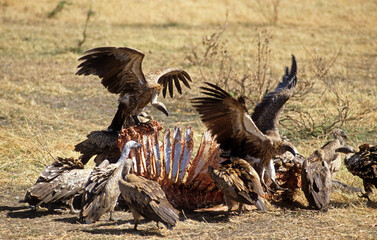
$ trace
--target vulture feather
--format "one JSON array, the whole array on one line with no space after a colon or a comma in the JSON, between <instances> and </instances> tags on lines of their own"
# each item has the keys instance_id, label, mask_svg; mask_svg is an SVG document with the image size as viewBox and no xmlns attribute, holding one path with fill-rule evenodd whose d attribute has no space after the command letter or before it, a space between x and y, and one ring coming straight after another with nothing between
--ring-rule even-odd
<instances>
[{"instance_id":1,"label":"vulture feather","mask_svg":"<svg viewBox=\"0 0 377 240\"><path fill-rule=\"evenodd\" d=\"M118 109L108 129L115 132L120 131L124 123L130 115L139 125L138 116L147 105L149 103L168 116L168 112L164 104L156 100L161 90L163 91L163 96L166 97L166 90L169 89L170 96L173 97L173 85L175 85L179 93L182 93L180 82L190 88L189 82L191 79L188 73L181 69L175 68L169 68L149 73L146 77L142 70L142 62L145 54L135 49L127 48L102 47L92 49L85 52L83 57L80 58L81 63L78 67L77 75L95 75L99 77L103 86L111 93L120 94Z\"/></svg>"},{"instance_id":2,"label":"vulture feather","mask_svg":"<svg viewBox=\"0 0 377 240\"><path fill-rule=\"evenodd\" d=\"M329 206L331 191L331 179L330 170L326 161L324 161L324 154L323 150L319 149L314 152L313 155L304 161L302 171L301 173L302 189L309 203L309 207L320 210L327 211Z\"/></svg>"},{"instance_id":3,"label":"vulture feather","mask_svg":"<svg viewBox=\"0 0 377 240\"><path fill-rule=\"evenodd\" d=\"M292 56L292 65L290 73L288 69L283 80L275 90L264 97L261 103L256 106L254 113L250 118L243 96L236 99L224 90L213 84L207 82L205 87L201 87L201 93L206 96L192 99L193 105L200 115L202 120L220 145L222 150L229 152L230 156L242 158L253 164L257 158L260 162L258 172L263 185L266 186L264 182L264 172L267 171L267 174L277 187L280 187L275 181L275 172L271 160L274 156L282 154L287 151L291 152L295 156L297 151L291 143L282 141L278 132L278 119L280 115L284 104L289 98L297 80L296 75L296 62L294 56Z\"/></svg>"},{"instance_id":4,"label":"vulture feather","mask_svg":"<svg viewBox=\"0 0 377 240\"><path fill-rule=\"evenodd\" d=\"M238 158L232 161L228 160L223 162L215 169L209 165L208 170L209 174L212 179L217 187L222 191L224 195L225 201L228 207L228 217L233 205L233 201L240 203L238 211L241 213L243 204L254 205L261 211L266 211L266 209L263 198L264 193L261 184L259 176L252 166L247 162L242 159Z\"/></svg>"},{"instance_id":5,"label":"vulture feather","mask_svg":"<svg viewBox=\"0 0 377 240\"><path fill-rule=\"evenodd\" d=\"M132 159L127 159L124 168L125 177L119 181L119 186L122 196L132 213L135 221L134 229L137 230L138 223L141 216L148 220L152 220L158 223L161 222L169 229L175 226L179 218L176 212L177 212L168 201L164 192L158 183L140 176L129 173L133 165L134 165Z\"/></svg>"},{"instance_id":6,"label":"vulture feather","mask_svg":"<svg viewBox=\"0 0 377 240\"><path fill-rule=\"evenodd\" d=\"M73 205L73 201L78 198L81 198L81 194L90 174L91 169L84 169L84 165L79 160L71 158L58 158L56 161L46 167L36 182L31 188L27 190L24 201L34 207L43 206L52 207L63 205L69 205L71 209L71 212L76 212Z\"/></svg>"},{"instance_id":7,"label":"vulture feather","mask_svg":"<svg viewBox=\"0 0 377 240\"><path fill-rule=\"evenodd\" d=\"M373 186L377 188L377 145L363 144L359 146L359 151L351 156L346 156L345 160L345 164L349 172L356 176L360 177L363 181L364 189L366 193L361 196L370 200L371 195L373 194L373 189L372 191Z\"/></svg>"},{"instance_id":8,"label":"vulture feather","mask_svg":"<svg viewBox=\"0 0 377 240\"><path fill-rule=\"evenodd\" d=\"M93 169L85 186L82 198L82 202L80 214L80 220L85 223L93 223L100 219L101 216L107 212L110 212L110 220L114 220L112 214L117 203L120 192L118 182L121 179L123 167L131 149L140 147L140 144L132 140L127 142L117 163L111 164L106 159L98 166Z\"/></svg>"}]
</instances>

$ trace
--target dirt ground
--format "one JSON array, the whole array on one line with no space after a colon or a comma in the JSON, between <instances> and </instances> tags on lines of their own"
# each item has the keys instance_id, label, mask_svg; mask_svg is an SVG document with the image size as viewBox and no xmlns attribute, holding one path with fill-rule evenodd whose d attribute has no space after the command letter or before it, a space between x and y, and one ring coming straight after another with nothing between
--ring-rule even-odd
<instances>
[{"instance_id":1,"label":"dirt ground","mask_svg":"<svg viewBox=\"0 0 377 240\"><path fill-rule=\"evenodd\" d=\"M180 220L173 230L169 230L164 227L157 228L156 223L142 221L138 227L138 231L134 231L131 212L116 211L115 215L116 221L108 221L109 214L103 216L98 222L89 225L79 223L77 215L71 213L67 210L61 210L49 211L45 208L41 208L35 211L30 209L26 204L17 202L24 197L24 189L2 187L0 201L0 223L1 227L0 234L0 239L146 239L204 239L375 239L377 235L377 204L360 201L344 203L332 201L330 209L327 213L307 209L299 202L295 202L292 207L274 206L270 205L268 212L264 213L253 210L244 213L240 216L236 213L228 220L221 209L217 211L203 210L199 212L189 212L181 211ZM341 215L346 216L342 221L338 220Z\"/></svg>"},{"instance_id":2,"label":"dirt ground","mask_svg":"<svg viewBox=\"0 0 377 240\"><path fill-rule=\"evenodd\" d=\"M326 213L306 209L307 203L302 192L298 192L296 202L277 206L269 205L266 214L253 210L240 215L234 214L228 222L222 211L181 212L179 222L173 230L158 229L153 222L142 222L137 232L133 231L132 215L128 212L116 212L117 221L108 222L108 214L92 225L79 224L77 216L66 211L50 212L46 209L30 210L26 204L19 202L44 168L53 161L53 157L79 157L78 153L73 150L75 145L84 140L91 131L106 129L116 112L118 96L107 92L96 76L75 76L80 56L88 49L104 46L129 47L144 51L143 72L147 72L164 67L178 67L186 70L194 80L190 89L184 89L183 94L160 100L165 103L170 113L168 118L155 109L147 108L148 112L166 128L193 126L195 141L199 141L205 128L190 102L190 98L199 96L199 88L205 80L223 85L226 80L236 95L250 91L250 111L266 90L273 90L290 62L291 54L296 56L298 67L297 95L288 101L281 117L279 132L293 142L301 154L307 156L330 139L329 130L340 126L347 134L349 144L356 147L365 142L376 144L377 122L377 2L373 0L354 1L350 0L302 0L298 1L274 0L206 0L169 0L138 1L99 0L62 1L58 0L0 0L0 239L227 239L377 239L377 193L370 203L354 194L334 192L331 197L330 210ZM344 165L336 177L354 187L362 187L362 181L348 172ZM244 85L239 84L241 79L248 79ZM268 81L258 83L257 78Z\"/></svg>"}]
</instances>

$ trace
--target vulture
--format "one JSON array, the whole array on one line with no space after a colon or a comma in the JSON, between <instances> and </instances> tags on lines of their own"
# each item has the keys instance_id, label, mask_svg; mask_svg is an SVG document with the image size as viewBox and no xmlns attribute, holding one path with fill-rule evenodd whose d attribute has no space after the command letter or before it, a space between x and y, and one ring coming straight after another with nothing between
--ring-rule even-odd
<instances>
[{"instance_id":1,"label":"vulture","mask_svg":"<svg viewBox=\"0 0 377 240\"><path fill-rule=\"evenodd\" d=\"M227 216L229 217L231 211L234 204L234 201L240 203L238 209L239 215L242 212L243 204L254 205L261 211L266 211L266 209L263 198L264 193L259 176L252 166L245 160L239 158L237 159L227 160L220 163L219 167L215 169L211 166L208 167L209 174L217 187L223 192L226 204L228 208Z\"/></svg>"},{"instance_id":2,"label":"vulture","mask_svg":"<svg viewBox=\"0 0 377 240\"><path fill-rule=\"evenodd\" d=\"M148 220L152 220L158 223L162 222L168 229L172 229L175 225L179 218L177 211L168 201L165 194L160 185L156 182L134 174L130 174L130 171L134 165L134 161L131 159L127 159L123 169L124 179L119 180L119 186L122 198L123 198L131 211L134 219L134 230L137 230L137 226L141 217L141 216Z\"/></svg>"},{"instance_id":3,"label":"vulture","mask_svg":"<svg viewBox=\"0 0 377 240\"><path fill-rule=\"evenodd\" d=\"M365 193L361 196L367 198L370 202L370 198L373 193L373 186L377 187L377 145L363 144L359 146L359 150L356 154L346 156L344 161L347 169L354 175L360 177L363 181Z\"/></svg>"},{"instance_id":4,"label":"vulture","mask_svg":"<svg viewBox=\"0 0 377 240\"><path fill-rule=\"evenodd\" d=\"M31 188L27 190L24 200L21 202L26 202L34 208L40 206L45 206L51 208L57 207L63 205L69 205L72 213L77 213L73 205L76 200L80 201L84 186L88 179L91 171L91 169L84 169L84 165L79 160L71 158L57 158L57 160L50 165L48 165L40 175L35 184Z\"/></svg>"},{"instance_id":5,"label":"vulture","mask_svg":"<svg viewBox=\"0 0 377 240\"><path fill-rule=\"evenodd\" d=\"M336 173L340 170L342 162L341 153L340 155L341 152L345 153L349 153L349 152L345 144L344 138L345 139L347 139L347 136L343 130L339 129L333 129L332 133L334 140L328 142L320 148L323 150L324 154L324 159L328 164L331 173L331 177L334 178Z\"/></svg>"},{"instance_id":6,"label":"vulture","mask_svg":"<svg viewBox=\"0 0 377 240\"><path fill-rule=\"evenodd\" d=\"M111 93L120 94L118 109L107 131L112 131L116 132L120 130L129 117L132 117L136 124L140 124L138 116L149 103L168 116L168 111L164 104L157 100L159 93L162 91L164 98L168 89L171 97L173 97L173 84L181 95L182 92L181 83L190 88L189 82L191 79L188 73L182 69L174 68L168 68L150 73L145 76L142 70L142 62L145 54L135 49L128 48L104 47L89 50L85 52L83 57L79 58L79 61L83 61L78 67L77 75L95 75L102 79L100 83Z\"/></svg>"},{"instance_id":7,"label":"vulture","mask_svg":"<svg viewBox=\"0 0 377 240\"><path fill-rule=\"evenodd\" d=\"M309 204L309 208L313 208L319 210L328 211L329 201L330 203L331 187L331 179L330 170L328 165L326 161L324 161L325 154L322 149L317 149L312 155L312 156L305 160L302 167L301 177L302 185L302 189Z\"/></svg>"},{"instance_id":8,"label":"vulture","mask_svg":"<svg viewBox=\"0 0 377 240\"><path fill-rule=\"evenodd\" d=\"M80 220L84 223L93 223L101 218L101 216L107 212L110 212L110 220L114 220L113 215L112 215L120 193L118 182L122 177L122 173L123 167L129 154L132 149L141 147L141 145L135 141L132 140L127 142L117 163L111 164L106 160L105 160L91 172L88 180L84 188L84 192L82 196L82 202L80 214Z\"/></svg>"},{"instance_id":9,"label":"vulture","mask_svg":"<svg viewBox=\"0 0 377 240\"><path fill-rule=\"evenodd\" d=\"M194 108L200 113L201 119L220 145L220 147L224 152L228 152L232 157L238 157L246 160L253 165L257 164L257 171L260 177L262 184L267 188L263 178L265 171L277 188L279 187L275 180L275 169L271 160L274 156L284 154L287 150L295 156L297 152L295 148L291 143L283 141L280 136L278 130L278 121L285 103L290 97L297 82L296 72L297 67L295 58L292 54L292 63L290 71L287 66L285 75L275 90L266 94L260 103L255 106L254 113L250 116L245 103L245 99L242 95L236 99L224 90L214 84L206 82L207 87L201 87L201 93L206 96L191 99Z\"/></svg>"}]
</instances>

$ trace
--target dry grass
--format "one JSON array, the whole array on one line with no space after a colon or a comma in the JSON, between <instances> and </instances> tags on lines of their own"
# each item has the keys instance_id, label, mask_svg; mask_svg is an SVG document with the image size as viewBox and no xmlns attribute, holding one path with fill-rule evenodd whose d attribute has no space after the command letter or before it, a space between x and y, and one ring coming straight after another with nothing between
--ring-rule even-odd
<instances>
[{"instance_id":1,"label":"dry grass","mask_svg":"<svg viewBox=\"0 0 377 240\"><path fill-rule=\"evenodd\" d=\"M253 212L232 218L230 224L215 214L193 214L172 232L156 230L153 223L143 226L140 234L129 231L129 214L118 213L124 220L113 224L102 221L92 226L75 224L75 216L67 214L46 214L38 211L37 218L17 204L27 188L34 182L44 166L52 161L51 156L77 156L72 147L85 138L90 131L107 128L115 112L117 96L107 93L96 77L79 77L74 75L81 51L100 46L125 46L137 48L147 53L144 63L145 72L165 66L182 67L190 73L195 83L191 91L185 91L184 95L165 102L171 114L168 119L153 109L147 110L166 127L193 125L198 139L203 126L187 100L196 95L203 77L197 68L186 58L196 46L200 52L202 36L216 33L226 21L226 28L219 41L223 44L231 63L233 81L241 79L244 73L256 74L255 60L258 55L258 36L264 32L271 33L268 77L274 82L280 79L285 66L290 64L290 54L295 54L298 64L298 87L313 84L309 92L289 100L281 132L292 140L302 154L307 155L327 141L328 128L341 126L348 134L354 147L363 142L376 143L377 123L376 103L377 99L377 2L370 0L355 3L350 0L324 1L180 1L95 1L70 1L48 18L61 1L0 0L0 136L0 238L22 238L26 239L55 238L75 239L98 238L158 238L214 239L219 238L330 238L334 239L354 238L371 239L377 237L376 216L376 204L369 204L353 195L335 192L332 197L332 208L326 214L294 208L290 209L272 208L265 214ZM361 186L361 181L342 168L338 178L352 185ZM79 50L77 45L83 38L84 25L89 9L95 13L88 21L85 41ZM216 64L212 69L206 68L208 81L218 82ZM305 205L306 201L300 193L297 202ZM279 2L277 11L273 10L273 2ZM340 50L335 62L330 64ZM212 61L220 61L219 56Z\"/></svg>"}]
</instances>

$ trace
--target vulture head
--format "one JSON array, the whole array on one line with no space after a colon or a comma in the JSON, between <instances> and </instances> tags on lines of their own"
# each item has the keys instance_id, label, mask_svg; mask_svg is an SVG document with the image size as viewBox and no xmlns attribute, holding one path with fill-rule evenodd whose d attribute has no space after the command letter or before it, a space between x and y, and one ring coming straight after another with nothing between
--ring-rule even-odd
<instances>
[{"instance_id":1,"label":"vulture head","mask_svg":"<svg viewBox=\"0 0 377 240\"><path fill-rule=\"evenodd\" d=\"M341 129L337 128L338 129L334 129L332 132L334 138L337 139L342 138L347 139L347 136L345 132Z\"/></svg>"},{"instance_id":2,"label":"vulture head","mask_svg":"<svg viewBox=\"0 0 377 240\"><path fill-rule=\"evenodd\" d=\"M295 157L298 153L297 149L294 146L291 142L287 142L283 141L282 140L281 145L278 149L279 149L279 153L276 155L281 155L285 153L285 152L289 152Z\"/></svg>"}]
</instances>

